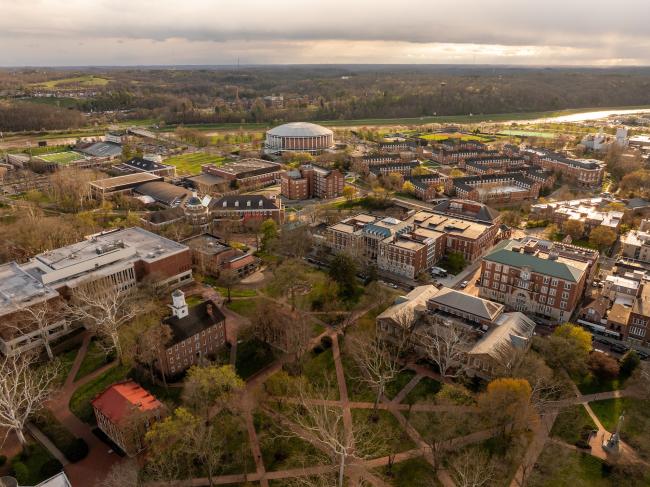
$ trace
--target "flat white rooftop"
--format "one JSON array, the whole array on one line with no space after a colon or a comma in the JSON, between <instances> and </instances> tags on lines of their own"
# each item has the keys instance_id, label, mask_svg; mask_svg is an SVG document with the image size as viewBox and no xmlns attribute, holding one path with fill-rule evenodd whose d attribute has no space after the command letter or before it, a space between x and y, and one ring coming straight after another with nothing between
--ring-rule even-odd
<instances>
[{"instance_id":1,"label":"flat white rooftop","mask_svg":"<svg viewBox=\"0 0 650 487\"><path fill-rule=\"evenodd\" d=\"M6 315L14 312L26 306L35 304L49 300L58 296L57 292L43 284L41 281L24 270L16 262L0 265L0 316Z\"/></svg>"}]
</instances>

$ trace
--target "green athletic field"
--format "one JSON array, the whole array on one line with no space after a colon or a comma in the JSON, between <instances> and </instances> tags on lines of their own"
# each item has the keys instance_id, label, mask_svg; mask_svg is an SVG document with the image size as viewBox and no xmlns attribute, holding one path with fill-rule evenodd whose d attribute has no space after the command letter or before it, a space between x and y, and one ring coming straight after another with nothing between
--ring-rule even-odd
<instances>
[{"instance_id":1,"label":"green athletic field","mask_svg":"<svg viewBox=\"0 0 650 487\"><path fill-rule=\"evenodd\" d=\"M201 152L183 154L171 157L165 160L164 163L175 166L179 175L193 174L191 175L201 174L201 166L205 164L214 164L219 165L223 164L225 158Z\"/></svg>"}]
</instances>

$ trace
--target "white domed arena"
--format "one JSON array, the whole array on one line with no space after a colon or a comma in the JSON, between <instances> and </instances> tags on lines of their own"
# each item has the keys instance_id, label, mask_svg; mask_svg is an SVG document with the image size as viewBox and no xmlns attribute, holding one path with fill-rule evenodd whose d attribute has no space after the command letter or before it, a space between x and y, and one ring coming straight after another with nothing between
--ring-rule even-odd
<instances>
[{"instance_id":1,"label":"white domed arena","mask_svg":"<svg viewBox=\"0 0 650 487\"><path fill-rule=\"evenodd\" d=\"M315 124L304 122L293 122L278 126L266 132L265 151L270 154L280 154L287 151L319 153L330 148L334 145L333 131L326 128Z\"/></svg>"}]
</instances>

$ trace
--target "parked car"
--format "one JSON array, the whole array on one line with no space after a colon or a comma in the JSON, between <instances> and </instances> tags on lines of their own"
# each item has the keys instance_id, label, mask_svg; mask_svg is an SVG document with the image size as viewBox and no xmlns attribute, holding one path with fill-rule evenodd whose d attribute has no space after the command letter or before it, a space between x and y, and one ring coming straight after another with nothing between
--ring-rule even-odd
<instances>
[{"instance_id":1,"label":"parked car","mask_svg":"<svg viewBox=\"0 0 650 487\"><path fill-rule=\"evenodd\" d=\"M466 280L461 282L460 287L461 289L465 289L468 285L470 283Z\"/></svg>"}]
</instances>

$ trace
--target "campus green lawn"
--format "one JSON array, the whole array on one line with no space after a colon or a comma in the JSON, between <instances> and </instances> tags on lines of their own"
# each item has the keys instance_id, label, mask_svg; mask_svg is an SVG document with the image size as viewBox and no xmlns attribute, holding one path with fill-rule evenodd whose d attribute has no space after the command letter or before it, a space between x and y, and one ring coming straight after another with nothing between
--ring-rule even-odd
<instances>
[{"instance_id":1,"label":"campus green lawn","mask_svg":"<svg viewBox=\"0 0 650 487\"><path fill-rule=\"evenodd\" d=\"M300 467L304 465L314 465L328 462L323 454L310 443L299 438L287 434L283 426L263 413L255 412L253 416L254 423L260 446L265 467L267 471L272 471Z\"/></svg>"},{"instance_id":2,"label":"campus green lawn","mask_svg":"<svg viewBox=\"0 0 650 487\"><path fill-rule=\"evenodd\" d=\"M526 484L531 487L613 487L604 472L602 461L588 454L574 451L559 445L547 443L534 468Z\"/></svg>"},{"instance_id":3,"label":"campus green lawn","mask_svg":"<svg viewBox=\"0 0 650 487\"><path fill-rule=\"evenodd\" d=\"M326 395L328 399L339 399L339 393L336 376L336 372L332 349L330 348L319 353L310 352L306 355L306 359L303 365L303 374L307 379L308 383L315 388Z\"/></svg>"},{"instance_id":4,"label":"campus green lawn","mask_svg":"<svg viewBox=\"0 0 650 487\"><path fill-rule=\"evenodd\" d=\"M47 162L55 163L59 165L67 165L75 161L79 160L84 158L80 154L70 151L64 152L56 152L45 154L40 155L37 157Z\"/></svg>"},{"instance_id":5,"label":"campus green lawn","mask_svg":"<svg viewBox=\"0 0 650 487\"><path fill-rule=\"evenodd\" d=\"M584 438L583 431L597 429L595 424L582 404L577 404L563 409L558 415L551 431L551 436L557 437L566 442L574 445L580 440Z\"/></svg>"},{"instance_id":6,"label":"campus green lawn","mask_svg":"<svg viewBox=\"0 0 650 487\"><path fill-rule=\"evenodd\" d=\"M422 457L417 457L401 462L395 463L389 472L387 466L377 470L388 484L394 487L419 487L423 486L432 487L440 487L441 485L432 466Z\"/></svg>"},{"instance_id":7,"label":"campus green lawn","mask_svg":"<svg viewBox=\"0 0 650 487\"><path fill-rule=\"evenodd\" d=\"M242 298L253 297L257 296L257 291L254 289L231 289L230 293L232 298ZM214 289L227 298L228 293L227 289L219 286L214 286Z\"/></svg>"},{"instance_id":8,"label":"campus green lawn","mask_svg":"<svg viewBox=\"0 0 650 487\"><path fill-rule=\"evenodd\" d=\"M433 440L438 441L448 440L482 430L486 428L478 414L473 412L459 411L431 412L412 411L403 413L410 418L410 423L420 434L425 441L429 442Z\"/></svg>"},{"instance_id":9,"label":"campus green lawn","mask_svg":"<svg viewBox=\"0 0 650 487\"><path fill-rule=\"evenodd\" d=\"M114 356L111 354L107 354L95 340L90 342L90 343L86 354L75 377L75 382L98 369L113 360Z\"/></svg>"},{"instance_id":10,"label":"campus green lawn","mask_svg":"<svg viewBox=\"0 0 650 487\"><path fill-rule=\"evenodd\" d=\"M201 152L195 152L173 156L165 160L164 163L175 166L179 175L184 175L188 174L193 175L201 173L201 165L208 164L222 165L225 160L225 158Z\"/></svg>"},{"instance_id":11,"label":"campus green lawn","mask_svg":"<svg viewBox=\"0 0 650 487\"><path fill-rule=\"evenodd\" d=\"M226 303L226 307L232 311L245 317L251 319L256 315L257 307L257 299L248 299L239 299L233 300L229 303Z\"/></svg>"},{"instance_id":12,"label":"campus green lawn","mask_svg":"<svg viewBox=\"0 0 650 487\"><path fill-rule=\"evenodd\" d=\"M586 375L575 380L574 381L582 394L591 394L616 390L623 389L625 384L625 379L620 378L610 379L600 379L596 377L591 373L587 373Z\"/></svg>"},{"instance_id":13,"label":"campus green lawn","mask_svg":"<svg viewBox=\"0 0 650 487\"><path fill-rule=\"evenodd\" d=\"M275 360L276 356L273 349L267 344L257 339L252 338L238 344L235 366L238 375L243 379L247 379L270 364Z\"/></svg>"},{"instance_id":14,"label":"campus green lawn","mask_svg":"<svg viewBox=\"0 0 650 487\"><path fill-rule=\"evenodd\" d=\"M81 386L75 391L70 400L69 406L71 411L81 420L90 424L95 424L94 415L90 401L98 394L112 384L124 380L127 376L130 369L126 366L115 366L102 374L93 380Z\"/></svg>"},{"instance_id":15,"label":"campus green lawn","mask_svg":"<svg viewBox=\"0 0 650 487\"><path fill-rule=\"evenodd\" d=\"M403 402L410 404L414 404L418 402L435 402L436 396L442 387L441 383L428 377L423 377L413 389L408 393Z\"/></svg>"},{"instance_id":16,"label":"campus green lawn","mask_svg":"<svg viewBox=\"0 0 650 487\"><path fill-rule=\"evenodd\" d=\"M79 350L79 346L72 349L56 356L59 366L57 375L56 384L61 385L64 383L72 367Z\"/></svg>"},{"instance_id":17,"label":"campus green lawn","mask_svg":"<svg viewBox=\"0 0 650 487\"><path fill-rule=\"evenodd\" d=\"M359 436L356 444L358 449L365 454L374 457L378 457L404 451L415 448L415 445L402 428L396 418L389 411L383 410L378 410L374 416L372 409L352 409L352 416L353 422L356 430L362 432Z\"/></svg>"},{"instance_id":18,"label":"campus green lawn","mask_svg":"<svg viewBox=\"0 0 650 487\"><path fill-rule=\"evenodd\" d=\"M650 410L648 407L648 402L637 398L627 397L596 401L589 403L592 409L603 425L609 432L613 432L620 416L624 413L624 420L621 427L621 436L624 441L631 445L640 456L647 461L650 459Z\"/></svg>"}]
</instances>

